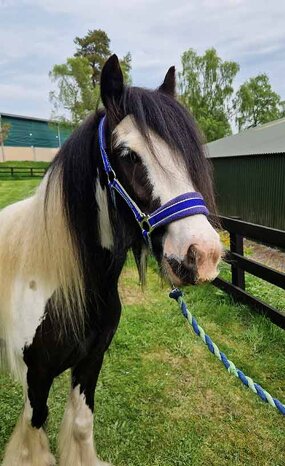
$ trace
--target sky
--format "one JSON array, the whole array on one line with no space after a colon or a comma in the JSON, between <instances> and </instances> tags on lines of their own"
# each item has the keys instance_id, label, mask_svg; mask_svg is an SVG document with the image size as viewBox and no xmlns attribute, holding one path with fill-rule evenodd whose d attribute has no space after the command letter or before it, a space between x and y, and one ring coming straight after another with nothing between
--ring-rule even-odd
<instances>
[{"instance_id":1,"label":"sky","mask_svg":"<svg viewBox=\"0 0 285 466\"><path fill-rule=\"evenodd\" d=\"M261 73L268 73L273 89L285 100L285 0L102 0L0 0L0 112L47 118L51 117L51 105L49 101L49 92L53 86L48 75L54 64L64 63L67 57L72 56L75 50L73 40L76 36L83 37L89 29L102 29L106 31L111 40L111 50L120 57L130 51L132 55L132 78L135 85L147 87L156 87L162 82L167 69L174 64L179 72L182 54L186 49L193 48L201 55L207 48L215 47L223 60L237 61L240 65L240 71L234 83L236 89L247 79Z\"/></svg>"}]
</instances>

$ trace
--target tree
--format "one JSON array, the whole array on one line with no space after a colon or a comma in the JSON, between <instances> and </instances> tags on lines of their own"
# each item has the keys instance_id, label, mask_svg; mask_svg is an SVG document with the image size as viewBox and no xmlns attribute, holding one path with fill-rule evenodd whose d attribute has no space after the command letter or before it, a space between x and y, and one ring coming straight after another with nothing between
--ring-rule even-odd
<instances>
[{"instance_id":1,"label":"tree","mask_svg":"<svg viewBox=\"0 0 285 466\"><path fill-rule=\"evenodd\" d=\"M95 30L89 30L86 36L81 38L77 37L74 39L74 43L78 46L74 56L87 58L92 70L92 84L94 88L100 83L100 77L103 66L106 61L111 54L110 45L110 40L106 32L100 29ZM125 82L130 83L131 55L129 51L127 54L120 62L123 71Z\"/></svg>"},{"instance_id":2,"label":"tree","mask_svg":"<svg viewBox=\"0 0 285 466\"><path fill-rule=\"evenodd\" d=\"M267 75L266 74L262 74L250 79L240 86L235 98L234 105L236 112L236 123L238 126L239 130L257 126L258 125L280 118L282 116L281 101L280 96L273 91Z\"/></svg>"},{"instance_id":3,"label":"tree","mask_svg":"<svg viewBox=\"0 0 285 466\"><path fill-rule=\"evenodd\" d=\"M199 56L193 49L186 50L182 56L182 71L179 75L179 82L180 100L192 113L198 122L208 142L225 136L231 134L230 118L231 116L231 99L234 90L232 86L234 78L239 70L238 63L230 61L223 61L217 54L216 49L212 48L205 51L204 55Z\"/></svg>"},{"instance_id":4,"label":"tree","mask_svg":"<svg viewBox=\"0 0 285 466\"><path fill-rule=\"evenodd\" d=\"M66 63L59 65L55 65L49 75L52 81L57 84L58 90L50 92L50 100L53 105L52 118L61 122L65 121L71 117L71 123L76 126L92 111L98 106L100 95L99 87L101 70L107 58L111 55L110 46L110 39L104 31L99 30L89 30L86 36L82 38L78 37L74 39L77 49L73 57L67 59ZM125 81L129 85L131 82L130 72L131 70L131 55L129 51L120 61Z\"/></svg>"},{"instance_id":5,"label":"tree","mask_svg":"<svg viewBox=\"0 0 285 466\"><path fill-rule=\"evenodd\" d=\"M8 136L11 125L7 123L4 123L0 124L0 144L3 144L5 140Z\"/></svg>"},{"instance_id":6,"label":"tree","mask_svg":"<svg viewBox=\"0 0 285 466\"><path fill-rule=\"evenodd\" d=\"M71 122L76 126L92 111L96 108L99 97L99 89L92 86L92 72L88 60L83 57L72 57L67 59L66 64L55 65L49 75L52 81L57 83L58 91L54 91L50 92L50 99L53 104L53 118L62 121L69 119L69 114L71 117Z\"/></svg>"},{"instance_id":7,"label":"tree","mask_svg":"<svg viewBox=\"0 0 285 466\"><path fill-rule=\"evenodd\" d=\"M284 100L280 102L280 110L281 114L280 116L281 118L285 117L285 102Z\"/></svg>"},{"instance_id":8,"label":"tree","mask_svg":"<svg viewBox=\"0 0 285 466\"><path fill-rule=\"evenodd\" d=\"M125 84L131 85L132 84L132 80L130 72L131 72L131 69L132 57L130 52L128 52L120 61L120 65L123 73L124 79Z\"/></svg>"},{"instance_id":9,"label":"tree","mask_svg":"<svg viewBox=\"0 0 285 466\"><path fill-rule=\"evenodd\" d=\"M103 66L108 57L111 55L110 46L110 40L108 36L105 31L99 29L97 30L89 30L86 36L82 38L76 37L73 42L78 46L75 55L77 57L85 57L88 61L92 69L92 74L91 78L93 87L96 87L100 80L100 74Z\"/></svg>"}]
</instances>

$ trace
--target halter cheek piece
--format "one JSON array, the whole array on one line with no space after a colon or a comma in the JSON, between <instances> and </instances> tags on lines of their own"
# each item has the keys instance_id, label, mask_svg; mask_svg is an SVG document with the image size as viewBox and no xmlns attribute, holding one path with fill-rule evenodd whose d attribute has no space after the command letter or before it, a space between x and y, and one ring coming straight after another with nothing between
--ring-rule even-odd
<instances>
[{"instance_id":1,"label":"halter cheek piece","mask_svg":"<svg viewBox=\"0 0 285 466\"><path fill-rule=\"evenodd\" d=\"M114 192L117 191L127 204L133 213L137 222L141 229L143 237L149 244L151 247L150 235L154 229L185 217L199 214L210 215L201 194L197 192L188 192L178 196L167 202L150 214L143 213L126 191L118 180L109 160L106 150L106 143L104 127L106 119L106 115L100 120L99 127L99 146L105 172L107 176L109 186L113 200L115 199Z\"/></svg>"}]
</instances>

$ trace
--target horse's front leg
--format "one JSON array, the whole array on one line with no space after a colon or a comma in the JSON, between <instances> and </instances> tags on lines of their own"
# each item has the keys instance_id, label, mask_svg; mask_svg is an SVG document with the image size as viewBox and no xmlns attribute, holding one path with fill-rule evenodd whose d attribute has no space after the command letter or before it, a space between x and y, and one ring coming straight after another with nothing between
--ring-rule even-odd
<instances>
[{"instance_id":1,"label":"horse's front leg","mask_svg":"<svg viewBox=\"0 0 285 466\"><path fill-rule=\"evenodd\" d=\"M14 430L6 449L2 466L54 466L55 460L49 449L48 439L43 427L48 415L47 400L49 391L53 378L44 373L43 369L39 370L29 367L27 377L27 388L28 393L25 404L24 410Z\"/></svg>"},{"instance_id":2,"label":"horse's front leg","mask_svg":"<svg viewBox=\"0 0 285 466\"><path fill-rule=\"evenodd\" d=\"M76 369L78 375L72 377L72 388L66 408L60 432L59 442L60 460L60 466L110 466L109 463L102 462L98 459L94 442L93 433L93 407L90 399L94 397L95 388L94 381L89 380L83 383L83 372L79 374L80 371L80 364ZM99 374L102 362L98 362L97 368L93 367ZM87 368L82 366L84 372ZM89 373L90 366L87 370Z\"/></svg>"},{"instance_id":3,"label":"horse's front leg","mask_svg":"<svg viewBox=\"0 0 285 466\"><path fill-rule=\"evenodd\" d=\"M100 333L96 335L93 345L89 352L72 370L72 386L71 391L65 412L60 432L59 442L60 460L60 466L109 466L111 465L98 459L94 442L93 431L94 395L98 378L103 362L104 354L110 343L117 327L120 315L120 305L118 300L118 305L114 311L110 313L110 307L106 312L100 324Z\"/></svg>"}]
</instances>

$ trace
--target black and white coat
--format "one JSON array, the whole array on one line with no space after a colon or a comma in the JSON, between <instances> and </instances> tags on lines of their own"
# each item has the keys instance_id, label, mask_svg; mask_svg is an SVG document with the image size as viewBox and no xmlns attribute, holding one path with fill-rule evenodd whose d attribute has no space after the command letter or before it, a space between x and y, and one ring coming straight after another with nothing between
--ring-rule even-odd
<instances>
[{"instance_id":1,"label":"black and white coat","mask_svg":"<svg viewBox=\"0 0 285 466\"><path fill-rule=\"evenodd\" d=\"M133 248L137 257L144 254L145 246L139 229L123 200L116 198L116 207L112 203L99 153L98 140L98 123L104 112L101 110L87 120L62 147L37 191L32 197L5 208L0 214L0 331L2 360L23 383L26 401L22 415L7 446L3 466L49 466L55 464L43 426L48 414L47 401L50 388L55 377L71 367L71 392L60 431L59 448L61 466L99 466L108 465L98 459L93 440L93 422L94 392L104 356L119 323L121 307L118 291L118 280L129 249ZM112 56L105 65L101 79L101 93L107 116L107 149L113 166L123 186L145 212L149 212L174 197L189 191L200 191L213 211L214 205L209 167L203 154L193 119L174 97L175 79L173 66L169 71L161 87L155 91L124 87L122 73L116 56ZM174 284L214 279L221 252L219 237L204 215L197 215L190 218L184 218L154 232L152 240L154 254L161 267L162 273Z\"/></svg>"}]
</instances>

